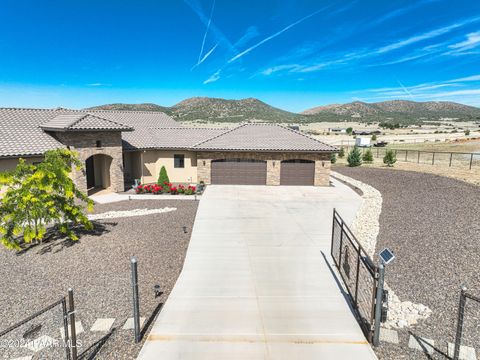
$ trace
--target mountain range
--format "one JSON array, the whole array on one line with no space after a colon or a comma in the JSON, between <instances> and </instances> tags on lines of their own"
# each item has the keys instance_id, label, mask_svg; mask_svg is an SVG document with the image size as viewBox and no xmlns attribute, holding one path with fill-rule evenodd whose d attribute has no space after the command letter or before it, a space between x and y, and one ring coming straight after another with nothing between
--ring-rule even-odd
<instances>
[{"instance_id":1,"label":"mountain range","mask_svg":"<svg viewBox=\"0 0 480 360\"><path fill-rule=\"evenodd\" d=\"M376 122L397 123L405 125L422 123L426 121L437 121L443 118L447 118L453 121L467 121L480 119L480 108L470 106L453 102L419 102L403 100L396 100L373 103L369 103L357 101L345 104L335 104L315 107L299 113L290 112L269 105L255 98L249 98L237 100L230 100L218 98L200 97L194 97L182 101L172 107L166 107L151 103L137 104L111 104L96 106L88 109L152 111L159 111L167 113L179 121L220 122L231 122L262 121L267 122L290 123L333 121L335 122L351 120L361 122Z\"/></svg>"}]
</instances>

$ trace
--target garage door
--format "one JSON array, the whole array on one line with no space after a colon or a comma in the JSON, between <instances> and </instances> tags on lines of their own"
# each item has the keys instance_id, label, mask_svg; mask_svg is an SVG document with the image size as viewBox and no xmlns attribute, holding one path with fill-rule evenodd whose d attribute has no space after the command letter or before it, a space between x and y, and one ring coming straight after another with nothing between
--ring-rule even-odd
<instances>
[{"instance_id":1,"label":"garage door","mask_svg":"<svg viewBox=\"0 0 480 360\"><path fill-rule=\"evenodd\" d=\"M213 160L211 166L211 180L212 184L227 184L250 185L265 185L266 183L267 166L265 161L238 159L224 159L220 160Z\"/></svg>"},{"instance_id":2,"label":"garage door","mask_svg":"<svg viewBox=\"0 0 480 360\"><path fill-rule=\"evenodd\" d=\"M307 185L311 186L314 185L315 165L314 161L304 160L286 160L281 163L280 185Z\"/></svg>"}]
</instances>

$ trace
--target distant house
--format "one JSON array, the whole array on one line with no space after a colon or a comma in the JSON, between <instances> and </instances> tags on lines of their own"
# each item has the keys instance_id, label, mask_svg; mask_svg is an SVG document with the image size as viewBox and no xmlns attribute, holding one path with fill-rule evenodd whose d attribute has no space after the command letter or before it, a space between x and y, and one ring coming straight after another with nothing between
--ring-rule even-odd
<instances>
[{"instance_id":1,"label":"distant house","mask_svg":"<svg viewBox=\"0 0 480 360\"><path fill-rule=\"evenodd\" d=\"M333 133L347 133L346 129L344 128L330 128L329 127L328 132Z\"/></svg>"},{"instance_id":2,"label":"distant house","mask_svg":"<svg viewBox=\"0 0 480 360\"><path fill-rule=\"evenodd\" d=\"M351 133L354 135L377 135L381 134L381 131L379 130L355 130Z\"/></svg>"},{"instance_id":3,"label":"distant house","mask_svg":"<svg viewBox=\"0 0 480 360\"><path fill-rule=\"evenodd\" d=\"M82 191L94 188L102 188L117 192L123 191L138 178L143 183L156 183L161 167L165 166L172 182L179 183L234 184L287 185L306 185L325 186L329 185L330 155L338 149L290 128L273 124L246 124L230 129L212 129L184 127L162 112L122 111L82 111L63 109L0 109L0 172L14 168L21 157L32 163L42 161L42 154L47 150L66 147L76 151L85 165L84 169L73 172L74 179Z\"/></svg>"}]
</instances>

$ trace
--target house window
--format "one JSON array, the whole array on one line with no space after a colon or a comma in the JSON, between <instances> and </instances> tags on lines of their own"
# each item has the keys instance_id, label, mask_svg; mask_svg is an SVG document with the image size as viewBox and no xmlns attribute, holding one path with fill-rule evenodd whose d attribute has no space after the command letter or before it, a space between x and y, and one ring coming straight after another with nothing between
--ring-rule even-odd
<instances>
[{"instance_id":1,"label":"house window","mask_svg":"<svg viewBox=\"0 0 480 360\"><path fill-rule=\"evenodd\" d=\"M182 154L174 154L174 168L184 168L184 155Z\"/></svg>"},{"instance_id":2,"label":"house window","mask_svg":"<svg viewBox=\"0 0 480 360\"><path fill-rule=\"evenodd\" d=\"M101 140L97 140L96 142L96 146L97 148L101 148L102 147L102 143Z\"/></svg>"}]
</instances>

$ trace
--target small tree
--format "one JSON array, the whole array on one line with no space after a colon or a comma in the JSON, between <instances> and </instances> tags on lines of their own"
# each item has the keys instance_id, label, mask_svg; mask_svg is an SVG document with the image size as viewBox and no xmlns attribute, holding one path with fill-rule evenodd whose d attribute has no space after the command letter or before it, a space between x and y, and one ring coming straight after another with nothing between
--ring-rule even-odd
<instances>
[{"instance_id":1,"label":"small tree","mask_svg":"<svg viewBox=\"0 0 480 360\"><path fill-rule=\"evenodd\" d=\"M0 243L10 249L20 249L20 244L43 240L48 226L54 225L61 232L73 240L79 239L72 229L72 225L81 225L88 230L92 230L93 226L84 213L84 203L90 211L93 207L93 201L88 198L86 194L78 190L70 175L74 165L79 170L82 164L72 151L65 149L47 151L44 155L44 161L37 165L27 164L22 158L15 169L0 176L0 186L6 186L6 191L0 202ZM81 200L83 204L76 201Z\"/></svg>"},{"instance_id":2,"label":"small tree","mask_svg":"<svg viewBox=\"0 0 480 360\"><path fill-rule=\"evenodd\" d=\"M371 141L376 141L377 139L377 135L375 134L373 134L371 138Z\"/></svg>"},{"instance_id":3,"label":"small tree","mask_svg":"<svg viewBox=\"0 0 480 360\"><path fill-rule=\"evenodd\" d=\"M332 164L335 164L337 160L336 155L335 153L331 153L330 160Z\"/></svg>"},{"instance_id":4,"label":"small tree","mask_svg":"<svg viewBox=\"0 0 480 360\"><path fill-rule=\"evenodd\" d=\"M346 130L347 134L350 135L352 134L353 130L353 128L352 127L348 127Z\"/></svg>"},{"instance_id":5,"label":"small tree","mask_svg":"<svg viewBox=\"0 0 480 360\"><path fill-rule=\"evenodd\" d=\"M340 149L339 154L338 152L338 157L340 158L344 158L345 154L345 151L343 145Z\"/></svg>"},{"instance_id":6,"label":"small tree","mask_svg":"<svg viewBox=\"0 0 480 360\"><path fill-rule=\"evenodd\" d=\"M395 162L396 164L396 156L394 151L392 150L387 150L385 155L383 159L384 164L385 164L390 167L392 167Z\"/></svg>"},{"instance_id":7,"label":"small tree","mask_svg":"<svg viewBox=\"0 0 480 360\"><path fill-rule=\"evenodd\" d=\"M466 132L464 132L466 136L469 136L470 134L470 130L468 129L466 130L464 131Z\"/></svg>"},{"instance_id":8,"label":"small tree","mask_svg":"<svg viewBox=\"0 0 480 360\"><path fill-rule=\"evenodd\" d=\"M361 153L358 147L356 146L354 146L354 147L350 152L348 155L347 160L349 166L352 167L356 167L361 165L362 164Z\"/></svg>"},{"instance_id":9,"label":"small tree","mask_svg":"<svg viewBox=\"0 0 480 360\"><path fill-rule=\"evenodd\" d=\"M367 149L363 154L362 156L362 160L367 163L372 163L373 161L373 155L371 149Z\"/></svg>"},{"instance_id":10,"label":"small tree","mask_svg":"<svg viewBox=\"0 0 480 360\"><path fill-rule=\"evenodd\" d=\"M165 182L167 183L171 183L170 182L165 166L162 166L160 171L159 176L157 183L158 185L163 186L164 186Z\"/></svg>"}]
</instances>

